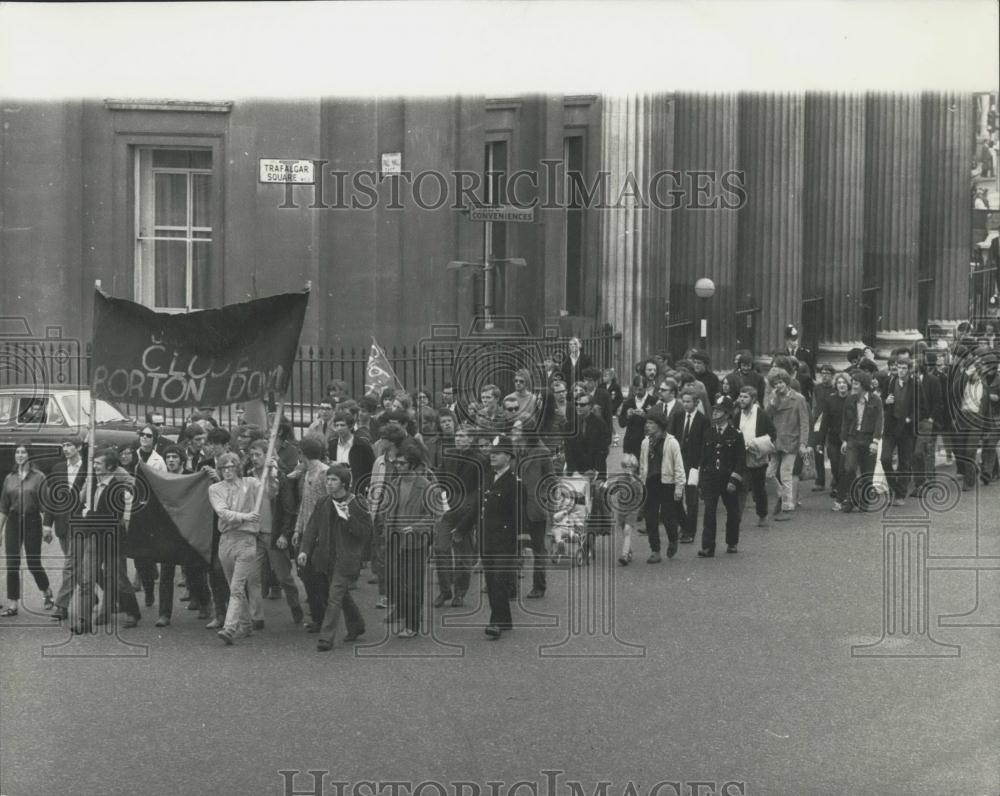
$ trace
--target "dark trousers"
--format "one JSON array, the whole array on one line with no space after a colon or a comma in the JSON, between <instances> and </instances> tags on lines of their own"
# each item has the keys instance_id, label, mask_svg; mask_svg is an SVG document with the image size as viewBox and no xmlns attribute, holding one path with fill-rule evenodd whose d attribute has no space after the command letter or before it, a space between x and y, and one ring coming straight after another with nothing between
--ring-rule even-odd
<instances>
[{"instance_id":1,"label":"dark trousers","mask_svg":"<svg viewBox=\"0 0 1000 796\"><path fill-rule=\"evenodd\" d=\"M311 622L316 625L322 624L329 596L329 579L322 573L318 573L308 565L299 568L299 575L305 588L307 604Z\"/></svg>"},{"instance_id":2,"label":"dark trousers","mask_svg":"<svg viewBox=\"0 0 1000 796\"><path fill-rule=\"evenodd\" d=\"M315 573L316 585L326 587L327 599L321 618L321 627L318 640L333 644L341 613L343 613L348 633L361 636L365 629L365 624L359 608L351 595L350 588L357 578L347 578L335 572L331 576L324 573Z\"/></svg>"},{"instance_id":3,"label":"dark trousers","mask_svg":"<svg viewBox=\"0 0 1000 796\"><path fill-rule=\"evenodd\" d=\"M960 413L955 419L955 429L954 452L958 474L962 477L965 487L971 488L975 486L978 473L976 461L976 453L980 443L985 425L984 418L980 415L976 414L969 418Z\"/></svg>"},{"instance_id":4,"label":"dark trousers","mask_svg":"<svg viewBox=\"0 0 1000 796\"><path fill-rule=\"evenodd\" d=\"M982 476L989 480L994 479L996 475L998 455L997 450L997 446L1000 441L1000 435L994 430L997 422L995 417L992 422L993 428L988 429L982 438L981 469Z\"/></svg>"},{"instance_id":5,"label":"dark trousers","mask_svg":"<svg viewBox=\"0 0 1000 796\"><path fill-rule=\"evenodd\" d=\"M439 594L447 598L464 597L470 585L471 575L477 559L474 530L462 536L454 536L448 523L440 522L435 526L433 547L434 559Z\"/></svg>"},{"instance_id":6,"label":"dark trousers","mask_svg":"<svg viewBox=\"0 0 1000 796\"><path fill-rule=\"evenodd\" d=\"M483 570L485 578L490 609L490 624L503 629L512 629L512 617L510 604L511 596L510 587L515 574L512 562L505 557L483 558Z\"/></svg>"},{"instance_id":7,"label":"dark trousers","mask_svg":"<svg viewBox=\"0 0 1000 796\"><path fill-rule=\"evenodd\" d=\"M816 487L825 487L826 475L825 461L824 454L814 449L814 459L816 472L815 483Z\"/></svg>"},{"instance_id":8,"label":"dark trousers","mask_svg":"<svg viewBox=\"0 0 1000 796\"><path fill-rule=\"evenodd\" d=\"M914 489L920 489L929 480L934 479L935 469L935 452L936 436L933 432L933 426L930 420L920 422L918 434L914 441L914 446L911 458L911 467Z\"/></svg>"},{"instance_id":9,"label":"dark trousers","mask_svg":"<svg viewBox=\"0 0 1000 796\"><path fill-rule=\"evenodd\" d=\"M841 482L838 488L838 498L842 503L864 509L872 496L872 481L875 467L876 455L869 450L870 441L848 441L844 456L843 469Z\"/></svg>"},{"instance_id":10,"label":"dark trousers","mask_svg":"<svg viewBox=\"0 0 1000 796\"><path fill-rule=\"evenodd\" d=\"M659 527L662 520L669 544L676 545L679 537L678 527L684 520L683 506L674 499L674 484L661 484L659 476L655 476L646 479L646 493L644 507L644 519L651 552L659 552L661 548Z\"/></svg>"},{"instance_id":11,"label":"dark trousers","mask_svg":"<svg viewBox=\"0 0 1000 796\"><path fill-rule=\"evenodd\" d=\"M22 545L24 549L26 564L39 590L43 591L49 590L49 580L41 562L42 531L41 518L37 513L23 515L12 511L8 516L4 533L5 547L5 564L7 575L7 598L12 601L18 601L21 596L20 559Z\"/></svg>"},{"instance_id":12,"label":"dark trousers","mask_svg":"<svg viewBox=\"0 0 1000 796\"><path fill-rule=\"evenodd\" d=\"M230 595L229 585L217 553L208 572L208 580L216 616L221 621L226 617Z\"/></svg>"},{"instance_id":13,"label":"dark trousers","mask_svg":"<svg viewBox=\"0 0 1000 796\"><path fill-rule=\"evenodd\" d=\"M692 538L696 536L697 530L699 506L699 491L697 486L685 486L685 505L683 509L682 518L683 535Z\"/></svg>"},{"instance_id":14,"label":"dark trousers","mask_svg":"<svg viewBox=\"0 0 1000 796\"><path fill-rule=\"evenodd\" d=\"M137 575L144 591L147 596L154 594L154 585L158 575L156 562L150 559L141 557L133 559Z\"/></svg>"},{"instance_id":15,"label":"dark trousers","mask_svg":"<svg viewBox=\"0 0 1000 796\"><path fill-rule=\"evenodd\" d=\"M912 456L915 442L915 438L909 435L888 434L883 436L881 455L881 462L886 475L887 482L892 493L898 498L907 497L912 471ZM897 465L892 464L893 452L897 453Z\"/></svg>"},{"instance_id":16,"label":"dark trousers","mask_svg":"<svg viewBox=\"0 0 1000 796\"><path fill-rule=\"evenodd\" d=\"M93 587L95 582L103 590L102 613L108 620L117 609L137 618L142 616L128 575L126 558L120 554L120 540L115 532L84 535L84 551L81 562L82 573L76 578L83 594L83 602L80 615L85 622L89 621L92 609Z\"/></svg>"},{"instance_id":17,"label":"dark trousers","mask_svg":"<svg viewBox=\"0 0 1000 796\"><path fill-rule=\"evenodd\" d=\"M192 600L201 608L207 609L212 605L212 600L208 582L209 565L205 564L182 566L182 577ZM202 594L205 601L196 600L195 594Z\"/></svg>"},{"instance_id":18,"label":"dark trousers","mask_svg":"<svg viewBox=\"0 0 1000 796\"><path fill-rule=\"evenodd\" d=\"M452 596L459 597L464 597L470 586L472 572L478 559L476 533L473 529L468 534L452 540L451 550L452 558L452 567L449 582Z\"/></svg>"},{"instance_id":19,"label":"dark trousers","mask_svg":"<svg viewBox=\"0 0 1000 796\"><path fill-rule=\"evenodd\" d=\"M767 466L748 468L746 472L745 481L746 488L738 491L741 510L745 505L748 496L752 494L755 506L755 511L759 519L766 519L768 512L768 500L766 488L766 474Z\"/></svg>"},{"instance_id":20,"label":"dark trousers","mask_svg":"<svg viewBox=\"0 0 1000 796\"><path fill-rule=\"evenodd\" d=\"M704 513L702 537L702 549L715 550L718 500L721 499L726 510L726 544L730 546L738 545L739 541L740 523L739 496L738 491L728 491L727 486L730 481L712 477L701 483L702 498L704 503Z\"/></svg>"},{"instance_id":21,"label":"dark trousers","mask_svg":"<svg viewBox=\"0 0 1000 796\"><path fill-rule=\"evenodd\" d=\"M401 545L398 557L399 566L398 573L398 600L396 604L396 613L404 628L419 632L423 606L427 560L427 548L422 545Z\"/></svg>"},{"instance_id":22,"label":"dark trousers","mask_svg":"<svg viewBox=\"0 0 1000 796\"><path fill-rule=\"evenodd\" d=\"M546 520L529 520L527 530L531 540L530 543L533 554L533 564L532 583L533 589L544 592L547 586L546 575Z\"/></svg>"},{"instance_id":23,"label":"dark trousers","mask_svg":"<svg viewBox=\"0 0 1000 796\"><path fill-rule=\"evenodd\" d=\"M158 589L159 615L170 619L173 609L176 565L170 564L161 564L160 568ZM199 577L192 577L188 574L189 568L183 566L184 574L191 599L206 611L211 602L206 575L202 569Z\"/></svg>"}]
</instances>

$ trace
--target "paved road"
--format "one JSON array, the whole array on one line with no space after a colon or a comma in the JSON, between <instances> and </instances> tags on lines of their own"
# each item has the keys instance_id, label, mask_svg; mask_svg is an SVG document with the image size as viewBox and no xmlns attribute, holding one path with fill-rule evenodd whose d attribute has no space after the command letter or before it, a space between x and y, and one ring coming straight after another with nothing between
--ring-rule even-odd
<instances>
[{"instance_id":1,"label":"paved road","mask_svg":"<svg viewBox=\"0 0 1000 796\"><path fill-rule=\"evenodd\" d=\"M980 574L978 612L965 619L992 627L937 627L939 616L969 612L976 606L977 580L973 570L929 571L927 597L933 640L922 650L961 652L957 658L853 658L851 647L880 639L883 613L883 524L917 533L928 522L830 513L828 499L810 495L796 520L762 530L747 521L739 554L699 560L691 544L662 565L645 565L645 537L640 537L635 564L622 570L605 549L590 570L557 570L544 601L517 612L514 620L544 626L521 627L493 644L482 633L485 610L439 612L432 636L378 643L382 626L372 585L357 591L368 623L369 646L317 654L312 637L293 627L282 602L268 602L266 630L228 650L187 611L177 610L175 626L158 632L148 610L140 627L120 636L138 647L127 648L110 638L74 639L25 613L0 627L0 792L8 796L131 794L278 796L296 791L336 793L332 784L317 792L306 775L287 787L279 770L329 770L333 781L476 781L503 782L495 796L504 796L515 779L539 784L517 792L574 794L567 780L579 780L589 796L598 780L612 783L606 793L648 795L658 781L677 781L652 793L841 794L996 794L1000 788L997 657L1000 596L996 571ZM1000 487L963 495L959 505L929 520L932 566L958 555L968 567L980 556L1000 556L996 527ZM921 651L900 626L883 651ZM566 620L597 618L595 633L572 634ZM548 787L545 770L563 770L554 789ZM441 617L477 627L440 627ZM146 657L105 657L137 651ZM692 790L694 781L718 783Z\"/></svg>"}]
</instances>

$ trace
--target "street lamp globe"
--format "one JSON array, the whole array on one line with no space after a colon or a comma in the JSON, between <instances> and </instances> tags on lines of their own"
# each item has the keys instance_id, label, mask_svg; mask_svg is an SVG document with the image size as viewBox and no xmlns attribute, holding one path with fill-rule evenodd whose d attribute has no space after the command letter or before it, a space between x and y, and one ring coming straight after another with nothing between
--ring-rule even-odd
<instances>
[{"instance_id":1,"label":"street lamp globe","mask_svg":"<svg viewBox=\"0 0 1000 796\"><path fill-rule=\"evenodd\" d=\"M697 280L694 286L695 293L699 298L708 299L714 295L716 287L712 279L704 277Z\"/></svg>"}]
</instances>

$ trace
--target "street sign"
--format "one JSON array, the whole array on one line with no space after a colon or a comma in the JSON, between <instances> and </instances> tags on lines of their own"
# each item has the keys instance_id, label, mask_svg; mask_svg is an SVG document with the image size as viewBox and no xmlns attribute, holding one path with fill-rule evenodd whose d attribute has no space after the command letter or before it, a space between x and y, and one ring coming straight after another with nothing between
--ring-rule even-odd
<instances>
[{"instance_id":1,"label":"street sign","mask_svg":"<svg viewBox=\"0 0 1000 796\"><path fill-rule=\"evenodd\" d=\"M397 175L401 174L401 166L402 152L381 153L381 173L383 176L392 175Z\"/></svg>"},{"instance_id":2,"label":"street sign","mask_svg":"<svg viewBox=\"0 0 1000 796\"><path fill-rule=\"evenodd\" d=\"M486 207L474 207L470 209L470 220L486 222L534 222L534 208L522 208L514 206L488 206Z\"/></svg>"},{"instance_id":3,"label":"street sign","mask_svg":"<svg viewBox=\"0 0 1000 796\"><path fill-rule=\"evenodd\" d=\"M259 163L259 183L281 183L314 184L315 180L314 173L314 163L310 160L284 159L268 159L260 158Z\"/></svg>"}]
</instances>

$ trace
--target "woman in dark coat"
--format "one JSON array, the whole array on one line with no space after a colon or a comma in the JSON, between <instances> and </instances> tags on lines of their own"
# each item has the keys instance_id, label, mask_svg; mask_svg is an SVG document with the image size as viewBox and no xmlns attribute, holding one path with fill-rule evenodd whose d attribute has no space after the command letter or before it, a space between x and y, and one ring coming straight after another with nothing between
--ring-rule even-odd
<instances>
[{"instance_id":1,"label":"woman in dark coat","mask_svg":"<svg viewBox=\"0 0 1000 796\"><path fill-rule=\"evenodd\" d=\"M16 445L14 452L15 469L7 475L0 490L0 536L4 537L5 559L7 574L7 596L11 604L0 613L3 617L15 616L18 612L18 603L22 597L20 577L20 560L23 547L27 567L40 591L44 594L46 611L54 606L48 577L42 565L41 550L43 535L41 503L44 488L45 476L31 462L31 448L29 443L21 442ZM51 541L51 534L47 531L46 543Z\"/></svg>"}]
</instances>

